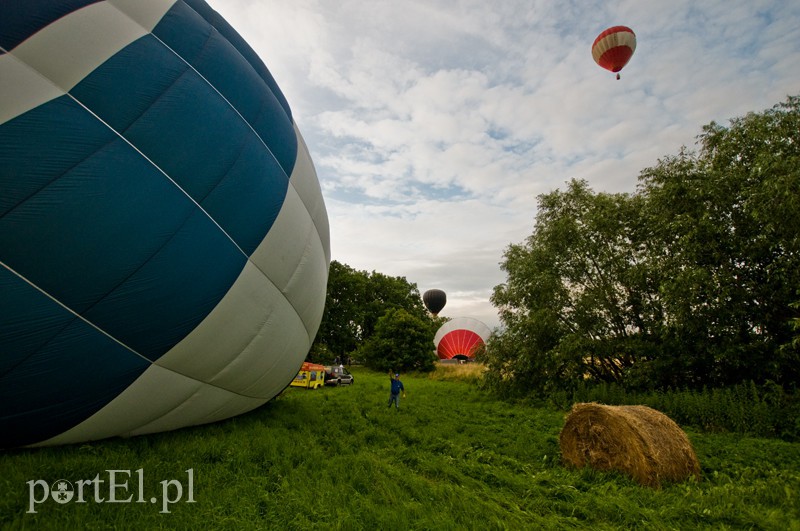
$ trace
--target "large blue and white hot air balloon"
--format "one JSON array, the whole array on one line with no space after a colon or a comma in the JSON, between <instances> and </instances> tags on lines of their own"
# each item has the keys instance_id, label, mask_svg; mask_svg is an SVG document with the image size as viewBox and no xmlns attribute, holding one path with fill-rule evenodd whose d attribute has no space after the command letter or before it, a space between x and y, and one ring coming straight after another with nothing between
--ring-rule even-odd
<instances>
[{"instance_id":1,"label":"large blue and white hot air balloon","mask_svg":"<svg viewBox=\"0 0 800 531\"><path fill-rule=\"evenodd\" d=\"M274 397L291 382L310 347L322 318L330 256L328 218L314 168L286 101L268 70L244 40L202 0L42 0L4 3L0 19L0 446L48 445L157 432L216 421L254 409Z\"/></svg>"}]
</instances>

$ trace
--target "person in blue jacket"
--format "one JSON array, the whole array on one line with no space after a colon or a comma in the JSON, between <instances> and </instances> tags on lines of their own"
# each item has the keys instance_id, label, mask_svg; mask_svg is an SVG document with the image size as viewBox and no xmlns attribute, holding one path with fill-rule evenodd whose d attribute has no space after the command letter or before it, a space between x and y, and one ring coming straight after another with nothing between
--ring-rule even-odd
<instances>
[{"instance_id":1,"label":"person in blue jacket","mask_svg":"<svg viewBox=\"0 0 800 531\"><path fill-rule=\"evenodd\" d=\"M403 383L400 380L400 376L398 372L393 375L390 371L391 385L390 396L388 404L390 408L393 402L399 411L399 404L400 394L402 391L403 398L405 398L406 394Z\"/></svg>"}]
</instances>

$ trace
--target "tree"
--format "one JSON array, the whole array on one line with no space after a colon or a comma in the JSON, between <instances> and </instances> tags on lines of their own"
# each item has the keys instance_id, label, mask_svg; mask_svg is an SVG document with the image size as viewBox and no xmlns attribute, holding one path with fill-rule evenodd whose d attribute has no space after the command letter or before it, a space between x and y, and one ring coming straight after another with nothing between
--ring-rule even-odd
<instances>
[{"instance_id":1,"label":"tree","mask_svg":"<svg viewBox=\"0 0 800 531\"><path fill-rule=\"evenodd\" d=\"M374 333L378 320L388 310L393 308L402 309L418 319L425 320L430 320L428 312L425 308L416 284L408 282L405 277L393 277L374 271L368 275L367 287L368 291L365 300L365 309L363 323L363 338L368 338Z\"/></svg>"},{"instance_id":2,"label":"tree","mask_svg":"<svg viewBox=\"0 0 800 531\"><path fill-rule=\"evenodd\" d=\"M644 260L639 223L641 199L624 194L594 194L585 181L572 180L565 192L557 191L540 196L535 231L524 245L512 245L506 252L502 267L508 274L508 282L495 288L491 301L498 307L506 329L504 335L492 341L485 358L490 368L496 367L506 381L520 379L544 389L588 376L602 381L621 381L626 370L638 360L641 339L650 336L653 324L659 317L659 308L648 295L647 277L640 271Z\"/></svg>"},{"instance_id":3,"label":"tree","mask_svg":"<svg viewBox=\"0 0 800 531\"><path fill-rule=\"evenodd\" d=\"M800 284L800 242L797 221L800 217L800 98L794 97L766 112L732 120L729 128L713 123L703 128L698 154L685 149L642 171L635 195L593 193L583 181L570 181L566 190L540 195L534 232L523 244L511 245L503 256L507 282L495 288L492 299L506 328L504 334L490 341L486 355L491 385L522 389L527 383L541 390L569 387L579 380L613 381L634 387L679 387L722 386L748 380L772 380L788 386L800 382L800 355L791 324L798 319L797 288Z\"/></svg>"},{"instance_id":4,"label":"tree","mask_svg":"<svg viewBox=\"0 0 800 531\"><path fill-rule=\"evenodd\" d=\"M351 352L355 349L362 337L364 314L365 310L360 302L366 297L368 277L362 272L358 272L346 265L335 260L330 263L325 308L322 320L311 353L324 354L324 357L318 357L312 358L319 361L331 361L326 358Z\"/></svg>"},{"instance_id":5,"label":"tree","mask_svg":"<svg viewBox=\"0 0 800 531\"><path fill-rule=\"evenodd\" d=\"M390 308L377 321L374 332L359 348L356 355L360 359L364 360L365 365L371 368L382 371L407 371L411 370L428 371L433 369L436 358L433 349L430 323L413 315L402 308Z\"/></svg>"},{"instance_id":6,"label":"tree","mask_svg":"<svg viewBox=\"0 0 800 531\"><path fill-rule=\"evenodd\" d=\"M329 361L337 356L341 357L350 355L364 341L370 338L374 331L378 320L388 309L401 308L410 314L424 321L430 321L416 285L407 281L404 277L392 277L376 272L358 271L347 265L334 260L330 265L325 309L319 330L309 356L313 361Z\"/></svg>"},{"instance_id":7,"label":"tree","mask_svg":"<svg viewBox=\"0 0 800 531\"><path fill-rule=\"evenodd\" d=\"M800 99L793 97L771 109L732 120L728 129L712 122L702 130L699 154L682 151L678 157L668 157L642 172L640 190L647 198L646 223L650 230L650 273L658 279L660 294L666 313L662 340L672 346L669 351L691 356L689 362L661 359L661 365L685 364L698 384L724 385L748 379L797 382L796 351L780 347L791 343L791 319L798 314L792 307L800 280L800 243L796 221L800 218Z\"/></svg>"}]
</instances>

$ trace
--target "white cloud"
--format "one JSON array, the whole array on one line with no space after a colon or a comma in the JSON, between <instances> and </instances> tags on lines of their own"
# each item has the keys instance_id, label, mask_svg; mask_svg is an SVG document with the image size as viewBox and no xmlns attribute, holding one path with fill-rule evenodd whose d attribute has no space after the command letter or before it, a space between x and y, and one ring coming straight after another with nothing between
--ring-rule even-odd
<instances>
[{"instance_id":1,"label":"white cloud","mask_svg":"<svg viewBox=\"0 0 800 531\"><path fill-rule=\"evenodd\" d=\"M640 171L685 145L692 147L703 125L763 109L800 92L800 3L774 0L659 1L629 0L613 4L579 1L522 0L494 3L475 0L389 0L325 2L318 0L214 0L210 1L259 53L283 90L312 153L329 210L333 258L354 267L405 277L423 290L438 286L449 293L445 316L471 315L495 327L499 320L488 299L493 287L505 280L498 264L507 245L521 241L532 232L537 195L561 186L571 178L585 178L596 191L633 192ZM627 24L637 32L638 49L619 81L593 63L589 46L605 26Z\"/></svg>"}]
</instances>

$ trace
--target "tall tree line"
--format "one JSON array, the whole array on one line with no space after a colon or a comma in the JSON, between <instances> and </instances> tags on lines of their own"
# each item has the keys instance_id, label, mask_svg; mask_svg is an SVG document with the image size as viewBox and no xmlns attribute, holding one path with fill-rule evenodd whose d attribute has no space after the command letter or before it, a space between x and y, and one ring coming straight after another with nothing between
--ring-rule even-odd
<instances>
[{"instance_id":1,"label":"tall tree line","mask_svg":"<svg viewBox=\"0 0 800 531\"><path fill-rule=\"evenodd\" d=\"M684 148L641 172L635 194L595 193L585 181L571 180L564 189L539 196L534 231L523 243L508 246L501 264L508 279L495 288L491 299L500 312L505 331L491 340L485 356L491 385L519 391L565 389L582 380L620 383L632 389L717 387L749 380L795 386L800 379L800 352L793 323L797 323L800 280L800 98L794 96L766 111L733 119L727 128L713 122L702 129L696 153Z\"/></svg>"}]
</instances>

